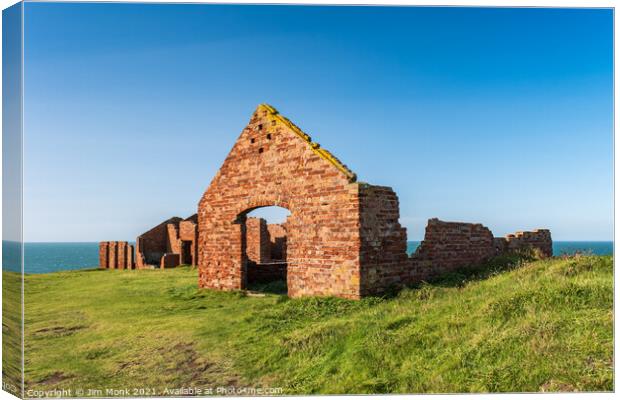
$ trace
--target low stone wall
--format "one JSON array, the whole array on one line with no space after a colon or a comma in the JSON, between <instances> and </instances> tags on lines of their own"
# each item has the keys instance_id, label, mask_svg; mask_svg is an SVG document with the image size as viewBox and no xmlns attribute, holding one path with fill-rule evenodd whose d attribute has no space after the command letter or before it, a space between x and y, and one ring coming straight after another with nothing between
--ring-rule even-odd
<instances>
[{"instance_id":1,"label":"low stone wall","mask_svg":"<svg viewBox=\"0 0 620 400\"><path fill-rule=\"evenodd\" d=\"M134 269L135 266L134 261L134 247L125 241L107 241L99 243L99 268L116 269Z\"/></svg>"}]
</instances>

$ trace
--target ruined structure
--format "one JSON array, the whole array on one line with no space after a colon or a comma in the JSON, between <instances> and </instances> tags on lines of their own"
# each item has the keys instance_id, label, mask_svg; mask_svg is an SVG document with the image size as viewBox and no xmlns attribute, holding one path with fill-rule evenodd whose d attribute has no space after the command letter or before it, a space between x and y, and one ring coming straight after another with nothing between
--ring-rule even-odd
<instances>
[{"instance_id":1,"label":"ruined structure","mask_svg":"<svg viewBox=\"0 0 620 400\"><path fill-rule=\"evenodd\" d=\"M424 239L417 251L411 257L406 253L406 230L399 223L399 203L397 195L391 188L361 183L350 169L289 120L269 105L259 105L199 202L197 215L184 220L174 217L139 236L136 242L136 266L140 269L152 264L165 267L183 264L197 264L199 268L199 287L225 290L244 289L251 283L275 279L286 279L289 296L330 295L354 299L425 280L456 269L483 262L501 253L529 248L537 249L542 256L552 256L551 236L548 230L521 232L501 238L494 238L490 230L480 224L445 222L435 219L429 220ZM246 216L254 209L278 205L291 213L285 224L267 224L265 220Z\"/></svg>"},{"instance_id":2,"label":"ruined structure","mask_svg":"<svg viewBox=\"0 0 620 400\"><path fill-rule=\"evenodd\" d=\"M264 235L264 227L246 217L249 212L259 207L276 206L287 208L291 214L286 223L286 273L289 296L332 295L351 298L380 293L391 287L410 284L453 269L481 262L503 251L521 246L538 246L545 249L545 254L550 254L550 236L546 230L529 233L519 242L506 238L506 246L494 238L489 230L478 224L447 223L436 220L429 221L425 239L419 250L410 258L406 252L406 230L399 224L399 205L397 196L391 188L357 182L356 175L328 151L322 148L300 129L270 106L260 105L252 116L199 203L198 216L199 283L201 287L221 289L242 289L247 286L253 258L267 250L253 248L251 243L256 234Z\"/></svg>"},{"instance_id":3,"label":"ruined structure","mask_svg":"<svg viewBox=\"0 0 620 400\"><path fill-rule=\"evenodd\" d=\"M99 249L99 264L100 268L117 269L134 269L134 247L126 242L120 241L112 241L110 242L100 242Z\"/></svg>"},{"instance_id":4,"label":"ruined structure","mask_svg":"<svg viewBox=\"0 0 620 400\"><path fill-rule=\"evenodd\" d=\"M247 217L246 222L246 244L247 266L247 283L260 283L287 279L286 246L286 224L269 224L262 218Z\"/></svg>"},{"instance_id":5,"label":"ruined structure","mask_svg":"<svg viewBox=\"0 0 620 400\"><path fill-rule=\"evenodd\" d=\"M138 236L136 240L136 265L138 269L148 268L154 266L164 268L177 266L183 264L192 265L196 263L197 246L197 215L195 214L185 219L177 217L173 217L163 222L146 232Z\"/></svg>"}]
</instances>

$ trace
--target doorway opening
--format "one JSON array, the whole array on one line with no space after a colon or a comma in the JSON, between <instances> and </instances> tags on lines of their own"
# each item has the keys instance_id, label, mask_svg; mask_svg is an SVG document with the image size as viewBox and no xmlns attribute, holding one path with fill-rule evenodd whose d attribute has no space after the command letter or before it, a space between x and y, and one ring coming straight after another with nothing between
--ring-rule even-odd
<instances>
[{"instance_id":1,"label":"doorway opening","mask_svg":"<svg viewBox=\"0 0 620 400\"><path fill-rule=\"evenodd\" d=\"M268 206L254 209L245 213L245 225L243 231L243 257L246 268L246 286L248 290L261 292L287 294L287 221L290 214L290 210L276 206Z\"/></svg>"},{"instance_id":2,"label":"doorway opening","mask_svg":"<svg viewBox=\"0 0 620 400\"><path fill-rule=\"evenodd\" d=\"M195 265L194 262L192 255L192 246L193 242L191 241L184 241L186 240L182 241L182 245L181 252L182 250L181 258L181 262L182 264L191 265Z\"/></svg>"}]
</instances>

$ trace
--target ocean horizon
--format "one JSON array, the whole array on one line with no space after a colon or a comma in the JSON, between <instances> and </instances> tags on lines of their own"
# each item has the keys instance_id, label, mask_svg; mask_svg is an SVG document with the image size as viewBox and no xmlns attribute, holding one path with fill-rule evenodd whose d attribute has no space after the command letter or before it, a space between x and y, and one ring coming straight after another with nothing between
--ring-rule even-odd
<instances>
[{"instance_id":1,"label":"ocean horizon","mask_svg":"<svg viewBox=\"0 0 620 400\"><path fill-rule=\"evenodd\" d=\"M25 242L24 247L24 269L26 273L33 274L49 273L51 272L97 268L99 263L98 242ZM590 253L597 255L613 255L613 241L553 241L553 256L573 254L577 252ZM19 242L3 241L3 270L18 272L21 270L20 264L21 247ZM419 245L421 241L407 241L407 254L412 254Z\"/></svg>"}]
</instances>

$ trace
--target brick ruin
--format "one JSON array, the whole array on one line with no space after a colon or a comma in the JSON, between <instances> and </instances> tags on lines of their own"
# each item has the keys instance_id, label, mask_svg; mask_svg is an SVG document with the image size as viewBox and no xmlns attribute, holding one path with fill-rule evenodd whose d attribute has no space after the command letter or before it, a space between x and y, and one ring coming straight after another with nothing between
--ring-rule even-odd
<instances>
[{"instance_id":1,"label":"brick ruin","mask_svg":"<svg viewBox=\"0 0 620 400\"><path fill-rule=\"evenodd\" d=\"M111 241L109 242L100 242L99 247L99 262L100 268L117 269L134 269L134 246L122 241Z\"/></svg>"},{"instance_id":2,"label":"brick ruin","mask_svg":"<svg viewBox=\"0 0 620 400\"><path fill-rule=\"evenodd\" d=\"M138 269L150 268L157 267L162 268L173 267L184 264L191 265L196 264L197 250L197 215L195 214L185 219L174 217L170 218L138 236L136 240L136 265Z\"/></svg>"},{"instance_id":3,"label":"brick ruin","mask_svg":"<svg viewBox=\"0 0 620 400\"><path fill-rule=\"evenodd\" d=\"M267 224L266 220L262 218L248 217L246 220L246 244L247 266L247 283L261 283L278 280L287 280L286 229L286 223L282 224Z\"/></svg>"},{"instance_id":4,"label":"brick ruin","mask_svg":"<svg viewBox=\"0 0 620 400\"><path fill-rule=\"evenodd\" d=\"M184 220L175 216L137 237L135 268L170 267L182 264L198 265L200 287L227 290L246 289L251 283L279 279L286 280L289 296L336 296L355 299L384 292L390 288L410 285L461 268L481 263L502 253L535 248L544 258L552 255L550 230L541 229L530 232L520 232L496 239L489 229L480 224L428 220L424 239L414 254L408 256L406 229L399 224L399 199L391 188L359 182L352 171L289 120L267 105L259 105L199 202L197 214ZM267 224L264 219L248 217L248 213L256 209L271 206L284 207L291 213L284 224ZM109 254L112 247L102 242L100 251Z\"/></svg>"}]
</instances>

